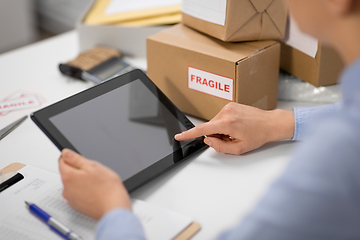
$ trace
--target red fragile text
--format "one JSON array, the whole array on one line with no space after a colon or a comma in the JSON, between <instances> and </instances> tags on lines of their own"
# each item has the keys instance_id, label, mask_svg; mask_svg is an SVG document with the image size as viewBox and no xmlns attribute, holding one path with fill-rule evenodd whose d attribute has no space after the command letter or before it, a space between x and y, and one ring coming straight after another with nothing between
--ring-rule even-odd
<instances>
[{"instance_id":1,"label":"red fragile text","mask_svg":"<svg viewBox=\"0 0 360 240\"><path fill-rule=\"evenodd\" d=\"M197 84L199 84L207 86L211 88L217 89L221 91L228 92L229 94L230 85L222 83L212 80L208 80L199 76L193 75L191 75L191 82L196 81Z\"/></svg>"},{"instance_id":2,"label":"red fragile text","mask_svg":"<svg viewBox=\"0 0 360 240\"><path fill-rule=\"evenodd\" d=\"M25 103L25 101L14 103L10 103L0 104L0 109L4 109L9 108L18 107L27 105L31 105L35 103L34 101L31 100L27 101Z\"/></svg>"}]
</instances>

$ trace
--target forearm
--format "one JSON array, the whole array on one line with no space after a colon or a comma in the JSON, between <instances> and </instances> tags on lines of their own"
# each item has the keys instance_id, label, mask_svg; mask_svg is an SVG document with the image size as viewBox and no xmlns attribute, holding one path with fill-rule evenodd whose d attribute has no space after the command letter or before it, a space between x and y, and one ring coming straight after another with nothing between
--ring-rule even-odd
<instances>
[{"instance_id":1,"label":"forearm","mask_svg":"<svg viewBox=\"0 0 360 240\"><path fill-rule=\"evenodd\" d=\"M294 113L295 112L287 110L278 109L267 112L269 113L269 141L274 141L286 139L292 139L294 135L295 127L295 120Z\"/></svg>"},{"instance_id":2,"label":"forearm","mask_svg":"<svg viewBox=\"0 0 360 240\"><path fill-rule=\"evenodd\" d=\"M269 123L268 128L269 128L268 141L274 141L286 139L302 140L306 130L308 124L313 118L319 114L323 113L336 111L340 107L341 102L337 103L312 107L295 107L293 111L277 109L276 110L268 111L268 119Z\"/></svg>"}]
</instances>

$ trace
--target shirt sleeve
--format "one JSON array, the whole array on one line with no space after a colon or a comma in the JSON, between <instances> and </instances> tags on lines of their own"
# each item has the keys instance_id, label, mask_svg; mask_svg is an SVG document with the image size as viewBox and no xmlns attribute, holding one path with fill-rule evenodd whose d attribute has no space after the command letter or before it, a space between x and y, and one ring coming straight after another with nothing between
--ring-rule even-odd
<instances>
[{"instance_id":1,"label":"shirt sleeve","mask_svg":"<svg viewBox=\"0 0 360 240\"><path fill-rule=\"evenodd\" d=\"M97 226L96 231L96 240L144 240L146 239L140 222L134 214L130 211L123 209L115 209L106 214L100 221Z\"/></svg>"},{"instance_id":2,"label":"shirt sleeve","mask_svg":"<svg viewBox=\"0 0 360 240\"><path fill-rule=\"evenodd\" d=\"M339 109L341 104L341 101L334 104L330 104L326 105L311 107L295 107L294 109L295 123L295 127L294 136L292 140L303 140L306 131L306 127L307 125L313 118L322 113L333 112Z\"/></svg>"},{"instance_id":3,"label":"shirt sleeve","mask_svg":"<svg viewBox=\"0 0 360 240\"><path fill-rule=\"evenodd\" d=\"M238 226L222 234L218 239L225 240L289 240L342 239L360 239L360 230L359 226L360 218L360 131L358 125L358 120L350 119L344 119L340 116L334 117L328 116L321 119L316 119L314 126L310 128L305 141L299 143L289 164L279 179L274 182L268 191L253 210L243 220Z\"/></svg>"}]
</instances>

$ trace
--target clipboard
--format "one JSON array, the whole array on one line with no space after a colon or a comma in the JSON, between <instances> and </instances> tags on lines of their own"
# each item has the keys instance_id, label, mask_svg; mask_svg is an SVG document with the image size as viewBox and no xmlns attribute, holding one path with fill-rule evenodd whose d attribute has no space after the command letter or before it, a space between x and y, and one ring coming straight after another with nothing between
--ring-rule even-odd
<instances>
[{"instance_id":1,"label":"clipboard","mask_svg":"<svg viewBox=\"0 0 360 240\"><path fill-rule=\"evenodd\" d=\"M201 225L200 224L196 222L192 222L188 227L184 229L181 233L173 238L173 240L188 240L190 239L201 229ZM0 170L0 176L3 176L10 173L19 171L21 169L27 165L24 165L24 164L16 162L17 163L13 163ZM1 184L3 182L1 181L0 181ZM9 179L5 180L6 181Z\"/></svg>"},{"instance_id":2,"label":"clipboard","mask_svg":"<svg viewBox=\"0 0 360 240\"><path fill-rule=\"evenodd\" d=\"M10 187L20 181L24 178L22 175L17 174L17 171L24 167L26 165L19 163L13 163L0 170L0 192L3 191L9 187Z\"/></svg>"},{"instance_id":3,"label":"clipboard","mask_svg":"<svg viewBox=\"0 0 360 240\"><path fill-rule=\"evenodd\" d=\"M177 236L173 239L176 240L186 240L190 239L201 229L201 225L199 223L195 222L194 222L191 224Z\"/></svg>"},{"instance_id":4,"label":"clipboard","mask_svg":"<svg viewBox=\"0 0 360 240\"><path fill-rule=\"evenodd\" d=\"M17 163L13 163L4 168L0 170L0 176L3 175L4 175L11 172L16 172L25 166L24 164L20 163L15 162Z\"/></svg>"}]
</instances>

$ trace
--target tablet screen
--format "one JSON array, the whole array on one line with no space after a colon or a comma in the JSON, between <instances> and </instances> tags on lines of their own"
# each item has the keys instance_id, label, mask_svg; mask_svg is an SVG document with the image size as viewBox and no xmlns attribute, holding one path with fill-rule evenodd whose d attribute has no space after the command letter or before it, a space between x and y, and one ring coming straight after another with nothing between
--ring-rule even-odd
<instances>
[{"instance_id":1,"label":"tablet screen","mask_svg":"<svg viewBox=\"0 0 360 240\"><path fill-rule=\"evenodd\" d=\"M115 89L52 117L48 119L82 155L90 159L98 160L119 173L122 179L125 180L175 151L188 142L183 142L174 146L174 135L187 129L158 99L139 79L120 87Z\"/></svg>"}]
</instances>

